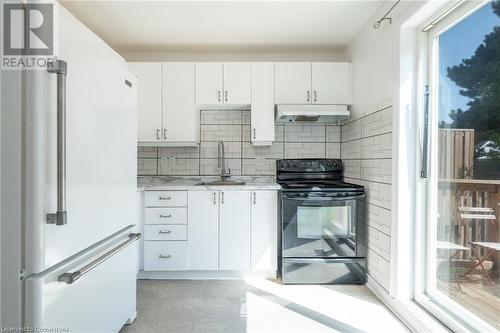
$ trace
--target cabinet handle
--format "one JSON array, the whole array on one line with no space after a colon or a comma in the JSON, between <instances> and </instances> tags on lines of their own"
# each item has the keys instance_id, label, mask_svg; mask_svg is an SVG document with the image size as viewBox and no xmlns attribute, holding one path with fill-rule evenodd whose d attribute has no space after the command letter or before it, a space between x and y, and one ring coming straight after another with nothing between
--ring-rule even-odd
<instances>
[{"instance_id":1,"label":"cabinet handle","mask_svg":"<svg viewBox=\"0 0 500 333\"><path fill-rule=\"evenodd\" d=\"M161 230L160 229L158 233L161 234L170 234L171 232L171 230L163 231Z\"/></svg>"},{"instance_id":2,"label":"cabinet handle","mask_svg":"<svg viewBox=\"0 0 500 333\"><path fill-rule=\"evenodd\" d=\"M158 129L157 128L156 133L157 140L160 140L160 129Z\"/></svg>"},{"instance_id":3,"label":"cabinet handle","mask_svg":"<svg viewBox=\"0 0 500 333\"><path fill-rule=\"evenodd\" d=\"M170 218L173 216L171 214L167 215L164 215L160 214L159 217L162 218Z\"/></svg>"},{"instance_id":4,"label":"cabinet handle","mask_svg":"<svg viewBox=\"0 0 500 333\"><path fill-rule=\"evenodd\" d=\"M217 92L217 96L218 102L221 102L221 92L219 89Z\"/></svg>"},{"instance_id":5,"label":"cabinet handle","mask_svg":"<svg viewBox=\"0 0 500 333\"><path fill-rule=\"evenodd\" d=\"M256 192L253 192L253 203L255 206L256 202Z\"/></svg>"},{"instance_id":6,"label":"cabinet handle","mask_svg":"<svg viewBox=\"0 0 500 333\"><path fill-rule=\"evenodd\" d=\"M226 89L225 94L225 102L228 102L228 93Z\"/></svg>"},{"instance_id":7,"label":"cabinet handle","mask_svg":"<svg viewBox=\"0 0 500 333\"><path fill-rule=\"evenodd\" d=\"M314 98L314 102L317 102L317 92L315 91L313 92Z\"/></svg>"},{"instance_id":8,"label":"cabinet handle","mask_svg":"<svg viewBox=\"0 0 500 333\"><path fill-rule=\"evenodd\" d=\"M215 191L213 194L213 202L215 206L217 204L216 200L216 196L217 194Z\"/></svg>"},{"instance_id":9,"label":"cabinet handle","mask_svg":"<svg viewBox=\"0 0 500 333\"><path fill-rule=\"evenodd\" d=\"M253 139L256 139L256 130L257 129L253 128Z\"/></svg>"},{"instance_id":10,"label":"cabinet handle","mask_svg":"<svg viewBox=\"0 0 500 333\"><path fill-rule=\"evenodd\" d=\"M221 192L221 204L224 204L224 192Z\"/></svg>"},{"instance_id":11,"label":"cabinet handle","mask_svg":"<svg viewBox=\"0 0 500 333\"><path fill-rule=\"evenodd\" d=\"M163 137L166 141L167 137L167 129L164 129L163 132Z\"/></svg>"},{"instance_id":12,"label":"cabinet handle","mask_svg":"<svg viewBox=\"0 0 500 333\"><path fill-rule=\"evenodd\" d=\"M159 257L161 259L168 259L172 257L170 254L166 255L164 255L160 254Z\"/></svg>"},{"instance_id":13,"label":"cabinet handle","mask_svg":"<svg viewBox=\"0 0 500 333\"><path fill-rule=\"evenodd\" d=\"M310 102L310 91L307 91L306 96L306 101L309 102Z\"/></svg>"},{"instance_id":14,"label":"cabinet handle","mask_svg":"<svg viewBox=\"0 0 500 333\"><path fill-rule=\"evenodd\" d=\"M171 197L160 197L162 196L158 197L159 200L171 200Z\"/></svg>"}]
</instances>

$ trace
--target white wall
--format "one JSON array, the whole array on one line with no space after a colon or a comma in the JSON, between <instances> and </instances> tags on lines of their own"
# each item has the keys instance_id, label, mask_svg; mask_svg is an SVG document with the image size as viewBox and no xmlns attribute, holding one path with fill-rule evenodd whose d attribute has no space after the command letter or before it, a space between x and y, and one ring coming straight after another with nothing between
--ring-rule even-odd
<instances>
[{"instance_id":1,"label":"white wall","mask_svg":"<svg viewBox=\"0 0 500 333\"><path fill-rule=\"evenodd\" d=\"M389 293L393 290L394 282L391 263L394 254L392 237L396 222L392 218L393 205L392 186L395 178L393 169L393 120L398 108L393 102L396 98L395 94L399 89L399 61L398 57L400 20L416 7L417 1L400 2L389 16L394 19L392 24L387 21L383 21L379 29L374 29L373 24L387 12L394 2L385 2L358 33L345 51L345 56L353 65L353 94L352 117L342 126L341 155L346 167L346 176L348 180L364 185L367 192L367 210L365 223L362 228L365 234L364 242L368 252L368 267L369 281Z\"/></svg>"}]
</instances>

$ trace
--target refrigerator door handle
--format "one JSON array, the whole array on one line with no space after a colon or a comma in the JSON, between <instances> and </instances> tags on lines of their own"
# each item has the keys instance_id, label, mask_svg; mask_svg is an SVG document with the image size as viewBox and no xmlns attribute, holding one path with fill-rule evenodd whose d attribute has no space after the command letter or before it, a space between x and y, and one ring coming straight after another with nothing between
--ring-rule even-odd
<instances>
[{"instance_id":1,"label":"refrigerator door handle","mask_svg":"<svg viewBox=\"0 0 500 333\"><path fill-rule=\"evenodd\" d=\"M59 282L63 282L67 284L71 284L87 273L89 272L114 255L132 243L136 241L141 237L141 233L131 233L128 235L129 239L115 247L78 270L74 272L69 272L59 275L58 280Z\"/></svg>"},{"instance_id":2,"label":"refrigerator door handle","mask_svg":"<svg viewBox=\"0 0 500 333\"><path fill-rule=\"evenodd\" d=\"M67 224L66 199L66 85L67 63L62 60L57 60L53 62L49 62L48 69L47 69L49 73L53 73L57 75L57 209L56 213L51 213L47 214L47 223L50 224L63 225Z\"/></svg>"}]
</instances>

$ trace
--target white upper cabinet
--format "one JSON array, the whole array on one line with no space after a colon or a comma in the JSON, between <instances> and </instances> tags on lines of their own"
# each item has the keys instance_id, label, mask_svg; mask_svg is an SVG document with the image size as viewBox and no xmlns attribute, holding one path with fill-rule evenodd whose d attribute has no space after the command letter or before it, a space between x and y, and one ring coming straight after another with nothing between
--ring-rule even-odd
<instances>
[{"instance_id":1,"label":"white upper cabinet","mask_svg":"<svg viewBox=\"0 0 500 333\"><path fill-rule=\"evenodd\" d=\"M196 64L196 104L202 105L235 104L241 105L250 104L251 94L251 84L250 63L243 63L239 62L229 63L201 62Z\"/></svg>"},{"instance_id":2,"label":"white upper cabinet","mask_svg":"<svg viewBox=\"0 0 500 333\"><path fill-rule=\"evenodd\" d=\"M316 63L312 62L312 95L311 99L313 104L351 104L351 64L344 62L320 62Z\"/></svg>"},{"instance_id":3,"label":"white upper cabinet","mask_svg":"<svg viewBox=\"0 0 500 333\"><path fill-rule=\"evenodd\" d=\"M220 222L219 265L219 270L249 270L251 266L251 251L250 236L251 238L250 191L220 191Z\"/></svg>"},{"instance_id":4,"label":"white upper cabinet","mask_svg":"<svg viewBox=\"0 0 500 333\"><path fill-rule=\"evenodd\" d=\"M251 142L255 145L271 145L275 138L274 115L274 108L275 104L274 97L274 63L264 62L251 63L251 92Z\"/></svg>"},{"instance_id":5,"label":"white upper cabinet","mask_svg":"<svg viewBox=\"0 0 500 333\"><path fill-rule=\"evenodd\" d=\"M295 63L291 62L287 63L275 63L275 104L336 104L347 105L351 104L351 64L343 62L303 62Z\"/></svg>"},{"instance_id":6,"label":"white upper cabinet","mask_svg":"<svg viewBox=\"0 0 500 333\"><path fill-rule=\"evenodd\" d=\"M277 62L275 65L275 104L309 104L311 101L311 62Z\"/></svg>"},{"instance_id":7,"label":"white upper cabinet","mask_svg":"<svg viewBox=\"0 0 500 333\"><path fill-rule=\"evenodd\" d=\"M153 142L162 140L161 126L162 122L162 67L161 63L149 62L136 62L128 64L129 69L137 76L138 92L138 142Z\"/></svg>"},{"instance_id":8,"label":"white upper cabinet","mask_svg":"<svg viewBox=\"0 0 500 333\"><path fill-rule=\"evenodd\" d=\"M163 131L162 135L165 142L195 142L199 141L199 112L196 108L195 101L195 65L191 62L169 62L163 64Z\"/></svg>"},{"instance_id":9,"label":"white upper cabinet","mask_svg":"<svg viewBox=\"0 0 500 333\"><path fill-rule=\"evenodd\" d=\"M223 82L224 90L224 104L250 104L251 100L251 63L235 62L231 63L224 63L223 70L224 84Z\"/></svg>"},{"instance_id":10,"label":"white upper cabinet","mask_svg":"<svg viewBox=\"0 0 500 333\"><path fill-rule=\"evenodd\" d=\"M196 63L196 104L223 104L223 63L205 62Z\"/></svg>"}]
</instances>

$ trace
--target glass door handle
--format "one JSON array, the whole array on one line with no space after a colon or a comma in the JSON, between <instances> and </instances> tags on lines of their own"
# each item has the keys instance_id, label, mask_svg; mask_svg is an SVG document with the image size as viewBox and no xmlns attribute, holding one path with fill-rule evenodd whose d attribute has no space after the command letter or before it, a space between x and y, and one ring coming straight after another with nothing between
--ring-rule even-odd
<instances>
[{"instance_id":1,"label":"glass door handle","mask_svg":"<svg viewBox=\"0 0 500 333\"><path fill-rule=\"evenodd\" d=\"M424 101L424 111L423 136L422 153L421 174L421 178L427 178L428 172L428 141L429 119L429 86L427 85L425 86Z\"/></svg>"}]
</instances>

